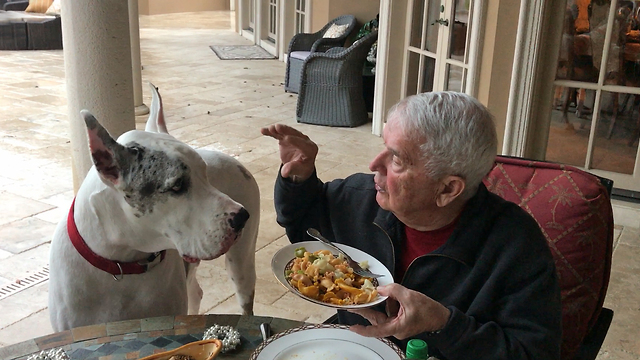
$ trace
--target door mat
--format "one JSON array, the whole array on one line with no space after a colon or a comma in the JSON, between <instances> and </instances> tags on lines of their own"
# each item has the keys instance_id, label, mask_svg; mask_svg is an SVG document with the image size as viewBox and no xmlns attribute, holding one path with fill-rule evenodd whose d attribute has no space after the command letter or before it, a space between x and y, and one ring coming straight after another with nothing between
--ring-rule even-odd
<instances>
[{"instance_id":1,"label":"door mat","mask_svg":"<svg viewBox=\"0 0 640 360\"><path fill-rule=\"evenodd\" d=\"M252 60L271 59L275 59L275 57L259 46L255 45L211 45L210 47L221 60Z\"/></svg>"}]
</instances>

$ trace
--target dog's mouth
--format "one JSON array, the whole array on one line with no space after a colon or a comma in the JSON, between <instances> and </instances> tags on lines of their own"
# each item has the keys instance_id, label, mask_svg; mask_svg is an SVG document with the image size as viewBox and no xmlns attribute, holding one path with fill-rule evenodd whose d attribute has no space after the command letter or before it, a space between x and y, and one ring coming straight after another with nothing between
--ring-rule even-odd
<instances>
[{"instance_id":1,"label":"dog's mouth","mask_svg":"<svg viewBox=\"0 0 640 360\"><path fill-rule=\"evenodd\" d=\"M183 255L183 260L189 263L196 263L201 260L200 259L185 255Z\"/></svg>"},{"instance_id":2,"label":"dog's mouth","mask_svg":"<svg viewBox=\"0 0 640 360\"><path fill-rule=\"evenodd\" d=\"M218 254L204 258L197 258L192 256L186 255L182 255L183 260L189 263L196 263L199 261L213 260L224 254L228 252L228 251L235 243L241 234L243 232L238 232L236 235L228 238L221 244L221 248Z\"/></svg>"},{"instance_id":3,"label":"dog's mouth","mask_svg":"<svg viewBox=\"0 0 640 360\"><path fill-rule=\"evenodd\" d=\"M235 236L230 237L221 244L221 248L220 252L218 256L219 256L226 253L235 243L239 237L241 233L242 232L239 232L235 234Z\"/></svg>"}]
</instances>

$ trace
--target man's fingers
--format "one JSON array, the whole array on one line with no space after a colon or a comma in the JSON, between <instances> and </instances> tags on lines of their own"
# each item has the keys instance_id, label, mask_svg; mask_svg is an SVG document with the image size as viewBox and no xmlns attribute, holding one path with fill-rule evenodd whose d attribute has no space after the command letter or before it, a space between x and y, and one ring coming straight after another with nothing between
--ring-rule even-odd
<instances>
[{"instance_id":1,"label":"man's fingers","mask_svg":"<svg viewBox=\"0 0 640 360\"><path fill-rule=\"evenodd\" d=\"M375 310L369 309L349 309L348 311L359 315L367 319L370 323L374 325L378 325L386 323L389 319L387 315L381 312Z\"/></svg>"},{"instance_id":2,"label":"man's fingers","mask_svg":"<svg viewBox=\"0 0 640 360\"><path fill-rule=\"evenodd\" d=\"M282 144L289 145L303 150L307 150L315 151L314 147L316 147L314 143L310 141L308 136L293 128L282 124L274 124L260 129L261 135L269 136L279 141L282 146Z\"/></svg>"},{"instance_id":3,"label":"man's fingers","mask_svg":"<svg viewBox=\"0 0 640 360\"><path fill-rule=\"evenodd\" d=\"M406 296L408 289L403 286L396 283L391 283L386 285L380 286L377 287L378 294L382 296L387 296L390 298L398 300L405 296Z\"/></svg>"},{"instance_id":4,"label":"man's fingers","mask_svg":"<svg viewBox=\"0 0 640 360\"><path fill-rule=\"evenodd\" d=\"M261 128L260 131L262 135L269 136L278 140L279 140L283 137L275 130L275 126L273 125L270 126Z\"/></svg>"},{"instance_id":5,"label":"man's fingers","mask_svg":"<svg viewBox=\"0 0 640 360\"><path fill-rule=\"evenodd\" d=\"M281 124L274 124L266 127L261 128L260 130L263 135L271 136L275 138L279 138L285 136L294 136L303 138L308 139L306 135L294 128L287 125Z\"/></svg>"},{"instance_id":6,"label":"man's fingers","mask_svg":"<svg viewBox=\"0 0 640 360\"><path fill-rule=\"evenodd\" d=\"M360 335L368 337L374 337L379 338L393 336L394 334L394 329L387 324L382 325L370 326L356 325L350 326L348 329Z\"/></svg>"},{"instance_id":7,"label":"man's fingers","mask_svg":"<svg viewBox=\"0 0 640 360\"><path fill-rule=\"evenodd\" d=\"M384 314L378 311L370 309L350 309L349 312L355 313L360 315L369 321L373 326L354 325L350 327L350 330L364 336L375 337L384 337L393 335L393 332L389 332L388 328L388 324L389 318Z\"/></svg>"},{"instance_id":8,"label":"man's fingers","mask_svg":"<svg viewBox=\"0 0 640 360\"><path fill-rule=\"evenodd\" d=\"M287 125L281 124L274 124L276 125L272 125L277 133L281 134L282 135L289 135L303 138L308 139L308 137L304 134L298 130L294 128Z\"/></svg>"},{"instance_id":9,"label":"man's fingers","mask_svg":"<svg viewBox=\"0 0 640 360\"><path fill-rule=\"evenodd\" d=\"M378 322L378 314L382 314L379 312L374 310L368 309L349 309L348 311L359 315L363 317L373 324L377 324Z\"/></svg>"},{"instance_id":10,"label":"man's fingers","mask_svg":"<svg viewBox=\"0 0 640 360\"><path fill-rule=\"evenodd\" d=\"M386 305L385 309L388 317L394 317L398 314L400 307L400 303L394 299L388 298L386 301Z\"/></svg>"}]
</instances>

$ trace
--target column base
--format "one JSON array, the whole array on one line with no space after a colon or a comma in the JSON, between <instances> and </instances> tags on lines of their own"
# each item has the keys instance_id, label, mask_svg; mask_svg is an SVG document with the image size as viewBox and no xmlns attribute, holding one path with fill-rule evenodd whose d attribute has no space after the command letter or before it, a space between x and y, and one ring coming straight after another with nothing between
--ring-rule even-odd
<instances>
[{"instance_id":1,"label":"column base","mask_svg":"<svg viewBox=\"0 0 640 360\"><path fill-rule=\"evenodd\" d=\"M144 103L143 104L135 107L135 116L139 116L148 114L150 110L149 109Z\"/></svg>"}]
</instances>

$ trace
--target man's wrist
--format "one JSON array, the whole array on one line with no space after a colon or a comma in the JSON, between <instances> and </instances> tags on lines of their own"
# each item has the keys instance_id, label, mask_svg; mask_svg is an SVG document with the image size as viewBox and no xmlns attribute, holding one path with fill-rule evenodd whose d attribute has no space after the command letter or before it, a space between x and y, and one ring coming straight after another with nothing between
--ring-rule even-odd
<instances>
[{"instance_id":1,"label":"man's wrist","mask_svg":"<svg viewBox=\"0 0 640 360\"><path fill-rule=\"evenodd\" d=\"M293 175L288 179L292 182L298 184L304 182L304 181L301 177L296 175Z\"/></svg>"},{"instance_id":2,"label":"man's wrist","mask_svg":"<svg viewBox=\"0 0 640 360\"><path fill-rule=\"evenodd\" d=\"M448 308L443 306L443 318L447 320L445 320L443 325L437 329L432 331L427 331L423 334L428 337L432 337L437 335L441 333L443 329L447 326L450 320L452 315L452 311Z\"/></svg>"}]
</instances>

